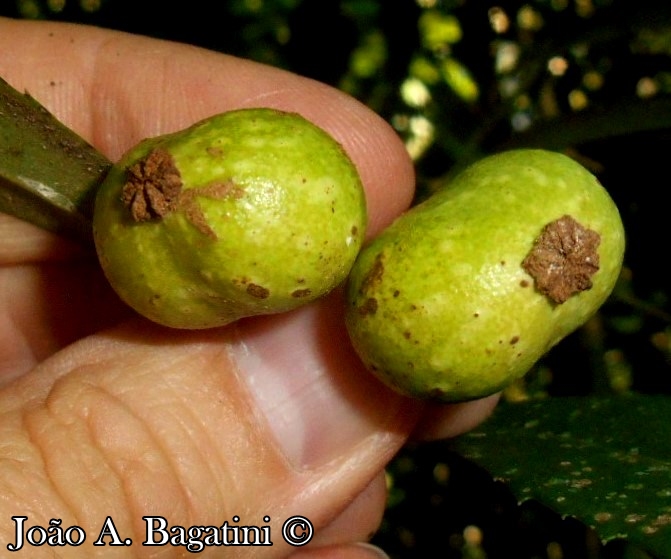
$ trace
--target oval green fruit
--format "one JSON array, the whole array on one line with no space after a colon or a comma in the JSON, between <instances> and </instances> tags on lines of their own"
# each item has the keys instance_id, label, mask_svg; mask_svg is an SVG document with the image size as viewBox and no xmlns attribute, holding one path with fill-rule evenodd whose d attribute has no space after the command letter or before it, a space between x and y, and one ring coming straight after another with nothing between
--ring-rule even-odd
<instances>
[{"instance_id":1,"label":"oval green fruit","mask_svg":"<svg viewBox=\"0 0 671 559\"><path fill-rule=\"evenodd\" d=\"M246 316L283 312L319 298L344 281L360 249L366 226L365 195L357 170L340 145L324 131L297 114L262 108L233 111L211 117L182 131L141 142L114 165L97 193L93 222L95 245L104 273L121 298L142 315L169 327L193 329L221 326Z\"/></svg>"},{"instance_id":2,"label":"oval green fruit","mask_svg":"<svg viewBox=\"0 0 671 559\"><path fill-rule=\"evenodd\" d=\"M582 324L600 307L613 289L622 265L625 235L617 207L595 177L575 161L563 155L543 150L513 150L484 158L458 175L450 184L404 214L362 250L350 274L347 290L346 324L353 344L362 361L383 381L405 395L446 401L464 401L494 393L527 372L546 351Z\"/></svg>"}]
</instances>

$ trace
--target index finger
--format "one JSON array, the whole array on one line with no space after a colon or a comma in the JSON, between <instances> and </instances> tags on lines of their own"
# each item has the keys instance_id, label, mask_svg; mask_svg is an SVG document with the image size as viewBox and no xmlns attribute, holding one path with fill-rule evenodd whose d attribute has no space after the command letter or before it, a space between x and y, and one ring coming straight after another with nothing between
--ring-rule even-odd
<instances>
[{"instance_id":1,"label":"index finger","mask_svg":"<svg viewBox=\"0 0 671 559\"><path fill-rule=\"evenodd\" d=\"M195 47L85 26L48 22L17 21L0 18L0 75L19 90L25 89L53 113L113 160L141 139L177 130L213 114L237 108L262 106L298 112L333 135L343 146L357 166L367 193L369 209L369 235L374 235L410 204L414 187L413 167L401 140L385 121L358 101L331 87L275 68Z\"/></svg>"}]
</instances>

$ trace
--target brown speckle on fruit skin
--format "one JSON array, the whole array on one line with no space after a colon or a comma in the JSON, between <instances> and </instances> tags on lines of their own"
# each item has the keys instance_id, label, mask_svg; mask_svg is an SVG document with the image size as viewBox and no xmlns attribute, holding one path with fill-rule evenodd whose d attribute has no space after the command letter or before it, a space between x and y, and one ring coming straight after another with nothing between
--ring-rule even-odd
<instances>
[{"instance_id":1,"label":"brown speckle on fruit skin","mask_svg":"<svg viewBox=\"0 0 671 559\"><path fill-rule=\"evenodd\" d=\"M121 201L129 210L134 221L139 222L163 217L173 211L177 206L182 188L182 182L180 173L175 164L172 156L166 149L156 148L150 152L144 157L126 169L126 182L122 188Z\"/></svg>"},{"instance_id":2,"label":"brown speckle on fruit skin","mask_svg":"<svg viewBox=\"0 0 671 559\"><path fill-rule=\"evenodd\" d=\"M378 307L378 303L377 299L368 297L364 302L358 309L359 313L363 316L368 315L374 315L377 311Z\"/></svg>"},{"instance_id":3,"label":"brown speckle on fruit skin","mask_svg":"<svg viewBox=\"0 0 671 559\"><path fill-rule=\"evenodd\" d=\"M252 283L247 284L246 292L254 298L265 299L269 297L270 291L266 288L262 286Z\"/></svg>"},{"instance_id":4,"label":"brown speckle on fruit skin","mask_svg":"<svg viewBox=\"0 0 671 559\"><path fill-rule=\"evenodd\" d=\"M214 146L210 146L206 148L206 151L210 156L215 157L220 157L223 155L223 151L220 147Z\"/></svg>"},{"instance_id":5,"label":"brown speckle on fruit skin","mask_svg":"<svg viewBox=\"0 0 671 559\"><path fill-rule=\"evenodd\" d=\"M384 272L384 267L383 256L380 252L376 257L372 267L365 276L362 281L360 289L360 293L364 294L381 282Z\"/></svg>"},{"instance_id":6,"label":"brown speckle on fruit skin","mask_svg":"<svg viewBox=\"0 0 671 559\"><path fill-rule=\"evenodd\" d=\"M311 290L309 289L295 289L290 295L294 298L300 298L307 297L311 295Z\"/></svg>"},{"instance_id":7,"label":"brown speckle on fruit skin","mask_svg":"<svg viewBox=\"0 0 671 559\"><path fill-rule=\"evenodd\" d=\"M534 278L537 289L554 303L561 304L578 292L590 289L592 285L591 277L599 270L599 256L597 250L600 243L600 235L596 232L586 228L569 215L565 215L546 225L522 264L523 268Z\"/></svg>"}]
</instances>

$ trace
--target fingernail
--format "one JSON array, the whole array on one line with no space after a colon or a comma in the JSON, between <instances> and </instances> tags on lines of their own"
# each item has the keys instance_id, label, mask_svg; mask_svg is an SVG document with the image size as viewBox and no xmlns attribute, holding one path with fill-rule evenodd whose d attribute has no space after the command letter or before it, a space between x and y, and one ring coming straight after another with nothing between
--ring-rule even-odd
<instances>
[{"instance_id":1,"label":"fingernail","mask_svg":"<svg viewBox=\"0 0 671 559\"><path fill-rule=\"evenodd\" d=\"M403 414L403 399L384 387L366 372L350 348L344 329L326 306L315 305L287 314L242 323L237 326L236 338L229 351L242 382L246 384L260 420L271 430L287 458L296 469L316 468L341 455L371 435L397 425Z\"/></svg>"}]
</instances>

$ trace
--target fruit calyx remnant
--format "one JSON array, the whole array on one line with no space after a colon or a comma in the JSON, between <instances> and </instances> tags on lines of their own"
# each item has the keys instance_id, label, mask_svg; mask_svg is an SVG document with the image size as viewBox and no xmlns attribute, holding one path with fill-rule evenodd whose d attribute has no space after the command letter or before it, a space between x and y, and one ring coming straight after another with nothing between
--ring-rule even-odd
<instances>
[{"instance_id":1,"label":"fruit calyx remnant","mask_svg":"<svg viewBox=\"0 0 671 559\"><path fill-rule=\"evenodd\" d=\"M599 256L597 251L601 238L598 233L583 226L570 215L565 215L560 218L545 225L540 235L536 240L534 246L522 263L523 268L534 278L537 290L557 304L562 304L575 294L593 287L591 278L599 269Z\"/></svg>"},{"instance_id":2,"label":"fruit calyx remnant","mask_svg":"<svg viewBox=\"0 0 671 559\"><path fill-rule=\"evenodd\" d=\"M205 235L216 241L218 236L209 225L198 202L197 197L207 197L215 199L233 198L238 199L244 195L244 190L230 181L213 183L196 188L184 189L180 171L175 164L173 156L165 149L155 148L144 157L126 169L126 182L122 188L121 201L130 212L134 221L141 222L162 218L174 211L182 211L189 222Z\"/></svg>"},{"instance_id":3,"label":"fruit calyx remnant","mask_svg":"<svg viewBox=\"0 0 671 559\"><path fill-rule=\"evenodd\" d=\"M172 155L165 149L155 148L143 158L126 170L126 181L122 190L122 202L130 211L132 218L137 222L161 218L173 211L177 206L182 188L182 181L180 173L175 164Z\"/></svg>"}]
</instances>

